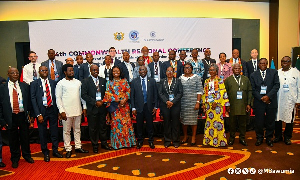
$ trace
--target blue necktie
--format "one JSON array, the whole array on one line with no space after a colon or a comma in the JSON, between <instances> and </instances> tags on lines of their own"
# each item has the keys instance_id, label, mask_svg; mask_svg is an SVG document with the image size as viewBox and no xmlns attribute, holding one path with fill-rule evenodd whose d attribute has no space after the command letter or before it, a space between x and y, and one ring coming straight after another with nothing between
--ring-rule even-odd
<instances>
[{"instance_id":1,"label":"blue necktie","mask_svg":"<svg viewBox=\"0 0 300 180\"><path fill-rule=\"evenodd\" d=\"M147 94L146 87L145 80L143 77L142 82L143 93L144 99L144 103L147 103Z\"/></svg>"}]
</instances>

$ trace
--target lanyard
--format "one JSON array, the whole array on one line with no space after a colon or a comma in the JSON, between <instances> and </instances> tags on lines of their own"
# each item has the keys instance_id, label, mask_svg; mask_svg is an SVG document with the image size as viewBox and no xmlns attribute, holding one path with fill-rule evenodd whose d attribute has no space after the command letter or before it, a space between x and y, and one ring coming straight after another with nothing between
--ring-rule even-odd
<instances>
[{"instance_id":1,"label":"lanyard","mask_svg":"<svg viewBox=\"0 0 300 180\"><path fill-rule=\"evenodd\" d=\"M239 91L240 89L241 75L238 82L236 78L233 74L233 76L235 80L239 86Z\"/></svg>"}]
</instances>

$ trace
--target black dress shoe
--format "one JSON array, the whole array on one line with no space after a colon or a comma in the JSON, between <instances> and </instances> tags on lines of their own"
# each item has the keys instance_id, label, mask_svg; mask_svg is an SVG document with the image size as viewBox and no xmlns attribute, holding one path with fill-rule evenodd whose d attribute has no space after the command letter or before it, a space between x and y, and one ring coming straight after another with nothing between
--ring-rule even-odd
<instances>
[{"instance_id":1,"label":"black dress shoe","mask_svg":"<svg viewBox=\"0 0 300 180\"><path fill-rule=\"evenodd\" d=\"M53 152L53 156L59 158L63 158L63 157L59 152L55 152L54 154Z\"/></svg>"},{"instance_id":2,"label":"black dress shoe","mask_svg":"<svg viewBox=\"0 0 300 180\"><path fill-rule=\"evenodd\" d=\"M149 143L150 148L153 149L155 148L155 146L152 141L151 143Z\"/></svg>"},{"instance_id":3,"label":"black dress shoe","mask_svg":"<svg viewBox=\"0 0 300 180\"><path fill-rule=\"evenodd\" d=\"M47 155L44 155L44 160L45 162L49 162L50 161L50 157L47 153Z\"/></svg>"},{"instance_id":4,"label":"black dress shoe","mask_svg":"<svg viewBox=\"0 0 300 180\"><path fill-rule=\"evenodd\" d=\"M67 151L66 156L66 158L70 158L72 153L72 151Z\"/></svg>"},{"instance_id":5,"label":"black dress shoe","mask_svg":"<svg viewBox=\"0 0 300 180\"><path fill-rule=\"evenodd\" d=\"M164 145L165 147L166 148L167 148L172 144L169 143Z\"/></svg>"},{"instance_id":6,"label":"black dress shoe","mask_svg":"<svg viewBox=\"0 0 300 180\"><path fill-rule=\"evenodd\" d=\"M266 142L268 146L273 147L273 143L272 140L267 140Z\"/></svg>"},{"instance_id":7,"label":"black dress shoe","mask_svg":"<svg viewBox=\"0 0 300 180\"><path fill-rule=\"evenodd\" d=\"M277 143L284 140L282 139L284 138L280 137L278 138L277 136L275 139L274 137L273 143Z\"/></svg>"},{"instance_id":8,"label":"black dress shoe","mask_svg":"<svg viewBox=\"0 0 300 180\"><path fill-rule=\"evenodd\" d=\"M77 149L75 149L75 152L80 153L89 153L89 151L87 150L85 150L81 148Z\"/></svg>"},{"instance_id":9,"label":"black dress shoe","mask_svg":"<svg viewBox=\"0 0 300 180\"><path fill-rule=\"evenodd\" d=\"M13 162L12 164L12 168L18 168L18 162Z\"/></svg>"},{"instance_id":10,"label":"black dress shoe","mask_svg":"<svg viewBox=\"0 0 300 180\"><path fill-rule=\"evenodd\" d=\"M2 162L0 162L0 167L6 167L6 165Z\"/></svg>"},{"instance_id":11,"label":"black dress shoe","mask_svg":"<svg viewBox=\"0 0 300 180\"><path fill-rule=\"evenodd\" d=\"M175 148L178 148L179 146L179 144L173 144Z\"/></svg>"},{"instance_id":12,"label":"black dress shoe","mask_svg":"<svg viewBox=\"0 0 300 180\"><path fill-rule=\"evenodd\" d=\"M256 146L260 146L262 144L262 140L257 140L255 144Z\"/></svg>"},{"instance_id":13,"label":"black dress shoe","mask_svg":"<svg viewBox=\"0 0 300 180\"><path fill-rule=\"evenodd\" d=\"M101 148L104 149L108 150L112 150L112 147L110 146L106 143L107 144L101 144Z\"/></svg>"},{"instance_id":14,"label":"black dress shoe","mask_svg":"<svg viewBox=\"0 0 300 180\"><path fill-rule=\"evenodd\" d=\"M245 140L240 140L239 143L245 146L247 146L247 144Z\"/></svg>"},{"instance_id":15,"label":"black dress shoe","mask_svg":"<svg viewBox=\"0 0 300 180\"><path fill-rule=\"evenodd\" d=\"M136 148L139 149L143 146L143 143L138 143Z\"/></svg>"},{"instance_id":16,"label":"black dress shoe","mask_svg":"<svg viewBox=\"0 0 300 180\"><path fill-rule=\"evenodd\" d=\"M94 153L98 153L98 147L93 147L93 151Z\"/></svg>"},{"instance_id":17,"label":"black dress shoe","mask_svg":"<svg viewBox=\"0 0 300 180\"><path fill-rule=\"evenodd\" d=\"M228 145L233 145L234 144L234 140L229 140Z\"/></svg>"},{"instance_id":18,"label":"black dress shoe","mask_svg":"<svg viewBox=\"0 0 300 180\"><path fill-rule=\"evenodd\" d=\"M24 160L27 161L29 163L34 163L34 160L31 158L26 159Z\"/></svg>"},{"instance_id":19,"label":"black dress shoe","mask_svg":"<svg viewBox=\"0 0 300 180\"><path fill-rule=\"evenodd\" d=\"M285 139L284 142L286 145L291 145L291 139Z\"/></svg>"}]
</instances>

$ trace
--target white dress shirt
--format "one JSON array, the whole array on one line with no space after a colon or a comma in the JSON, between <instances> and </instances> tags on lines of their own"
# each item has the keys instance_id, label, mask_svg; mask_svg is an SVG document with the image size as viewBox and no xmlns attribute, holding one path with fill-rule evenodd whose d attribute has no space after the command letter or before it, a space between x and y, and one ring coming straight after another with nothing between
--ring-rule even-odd
<instances>
[{"instance_id":1,"label":"white dress shirt","mask_svg":"<svg viewBox=\"0 0 300 180\"><path fill-rule=\"evenodd\" d=\"M10 102L12 111L13 113L13 95L14 83L11 81L9 81L8 84L9 93L10 97ZM19 85L18 81L14 82L16 83L16 85L18 96L18 101L23 101L22 92ZM20 112L22 112L21 110Z\"/></svg>"},{"instance_id":2,"label":"white dress shirt","mask_svg":"<svg viewBox=\"0 0 300 180\"><path fill-rule=\"evenodd\" d=\"M23 71L23 81L27 83L28 84L30 84L33 80L33 64L31 61L30 63L24 66ZM35 65L35 67L37 75L37 80L39 77L39 67L42 65L38 63L34 63Z\"/></svg>"},{"instance_id":3,"label":"white dress shirt","mask_svg":"<svg viewBox=\"0 0 300 180\"><path fill-rule=\"evenodd\" d=\"M252 59L252 62L254 69L255 72L257 69L258 62L257 59ZM254 64L254 62L255 62L255 63Z\"/></svg>"}]
</instances>

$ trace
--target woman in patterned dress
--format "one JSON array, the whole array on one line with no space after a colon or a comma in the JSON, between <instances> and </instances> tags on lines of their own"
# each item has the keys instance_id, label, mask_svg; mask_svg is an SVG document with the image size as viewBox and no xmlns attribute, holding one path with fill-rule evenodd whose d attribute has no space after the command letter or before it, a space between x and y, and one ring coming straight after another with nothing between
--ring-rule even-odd
<instances>
[{"instance_id":1,"label":"woman in patterned dress","mask_svg":"<svg viewBox=\"0 0 300 180\"><path fill-rule=\"evenodd\" d=\"M125 147L131 147L137 144L136 143L133 126L131 121L130 114L130 107L128 101L130 97L130 87L127 81L124 77L121 70L118 66L114 66L110 72L109 81L107 81L105 95L103 101L108 103L107 106L110 106L110 102L117 102L118 105L115 111L111 113L112 118L111 123L111 144L114 149L117 149Z\"/></svg>"},{"instance_id":2,"label":"woman in patterned dress","mask_svg":"<svg viewBox=\"0 0 300 180\"><path fill-rule=\"evenodd\" d=\"M222 79L217 76L218 70L218 66L212 63L209 67L209 72L211 76L209 79L205 80L204 91L204 95L202 96L202 100L204 104L203 106L203 110L206 111L206 119L204 136L203 143L205 145L210 145L216 147L222 146L226 146L227 144L226 136L225 131L223 113L223 106L226 106L226 110L229 105L230 105L224 83Z\"/></svg>"},{"instance_id":3,"label":"woman in patterned dress","mask_svg":"<svg viewBox=\"0 0 300 180\"><path fill-rule=\"evenodd\" d=\"M183 95L181 101L181 122L183 125L183 129L184 137L182 141L181 140L181 144L188 142L187 129L190 124L192 127L192 136L191 145L195 145L196 139L197 122L198 112L200 105L201 95L203 94L203 90L202 86L201 77L196 74L192 74L193 68L193 67L191 63L187 62L184 66L184 73L180 78L183 88Z\"/></svg>"}]
</instances>

